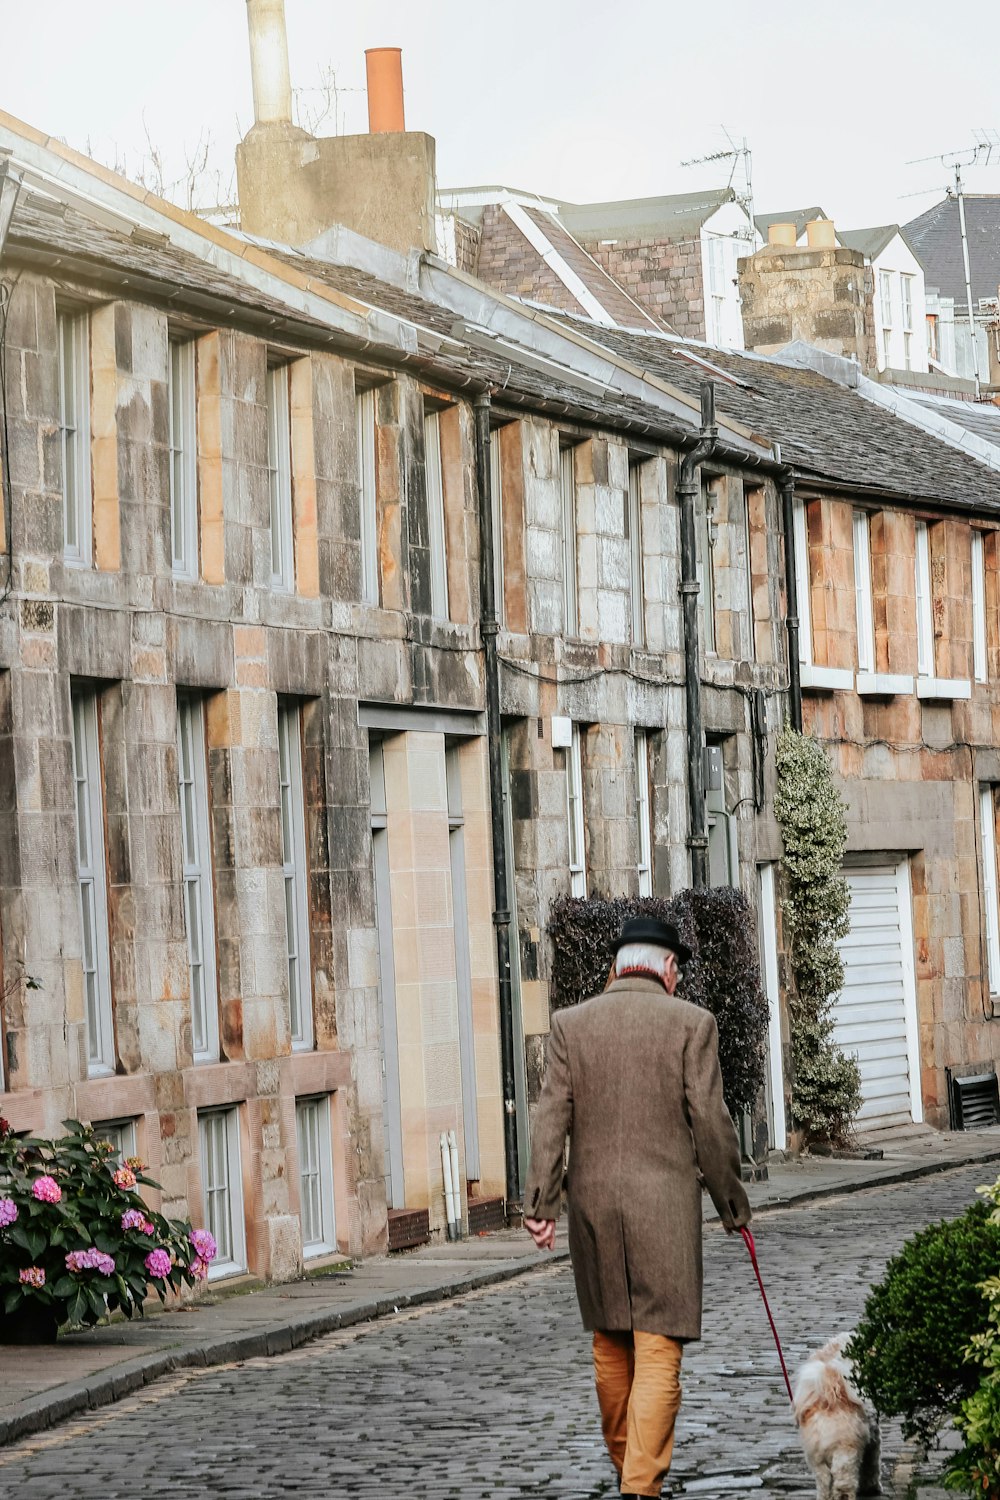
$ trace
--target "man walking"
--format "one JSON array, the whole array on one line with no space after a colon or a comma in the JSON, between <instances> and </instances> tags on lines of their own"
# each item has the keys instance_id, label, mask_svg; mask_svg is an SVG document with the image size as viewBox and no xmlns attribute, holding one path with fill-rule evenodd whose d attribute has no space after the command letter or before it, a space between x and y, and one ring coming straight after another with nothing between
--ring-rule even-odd
<instances>
[{"instance_id":1,"label":"man walking","mask_svg":"<svg viewBox=\"0 0 1000 1500\"><path fill-rule=\"evenodd\" d=\"M530 1168L525 1194L525 1225L539 1249L553 1249L563 1178L565 1142L570 1137L568 1187L570 1251L583 1325L593 1332L593 1358L604 1437L625 1495L658 1496L671 1462L675 1421L681 1398L679 1378L683 1344L701 1334L702 1264L701 1175L728 1232L750 1223L751 1211L741 1180L737 1138L723 1098L716 1025L711 1013L674 997L680 967L691 955L673 926L651 918L626 921L616 947L615 978L602 995L553 1016L546 1074L534 1125Z\"/></svg>"}]
</instances>

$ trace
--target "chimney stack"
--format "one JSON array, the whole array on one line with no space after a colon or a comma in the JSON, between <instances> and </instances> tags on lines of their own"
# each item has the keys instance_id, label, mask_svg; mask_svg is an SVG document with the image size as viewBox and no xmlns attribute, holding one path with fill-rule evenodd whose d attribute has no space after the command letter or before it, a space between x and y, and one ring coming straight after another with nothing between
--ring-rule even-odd
<instances>
[{"instance_id":1,"label":"chimney stack","mask_svg":"<svg viewBox=\"0 0 1000 1500\"><path fill-rule=\"evenodd\" d=\"M285 20L284 0L247 0L255 124L262 125L291 123L292 101Z\"/></svg>"},{"instance_id":2,"label":"chimney stack","mask_svg":"<svg viewBox=\"0 0 1000 1500\"><path fill-rule=\"evenodd\" d=\"M365 49L366 64L369 130L373 134L405 132L401 49L396 48Z\"/></svg>"}]
</instances>

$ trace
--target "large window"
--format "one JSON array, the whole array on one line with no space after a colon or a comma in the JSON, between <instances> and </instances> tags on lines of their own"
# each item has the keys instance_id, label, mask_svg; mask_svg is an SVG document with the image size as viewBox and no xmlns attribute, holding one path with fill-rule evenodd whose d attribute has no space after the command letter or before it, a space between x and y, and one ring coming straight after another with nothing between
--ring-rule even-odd
<instances>
[{"instance_id":1,"label":"large window","mask_svg":"<svg viewBox=\"0 0 1000 1500\"><path fill-rule=\"evenodd\" d=\"M703 490L702 510L697 568L701 609L704 650L711 654L715 653L717 644L716 632L714 547L716 532L716 509L718 496L714 488Z\"/></svg>"},{"instance_id":2,"label":"large window","mask_svg":"<svg viewBox=\"0 0 1000 1500\"><path fill-rule=\"evenodd\" d=\"M566 751L567 793L568 809L570 886L573 897L585 897L587 893L584 804L583 799L582 754L580 726L573 724L571 742Z\"/></svg>"},{"instance_id":3,"label":"large window","mask_svg":"<svg viewBox=\"0 0 1000 1500\"><path fill-rule=\"evenodd\" d=\"M494 561L494 585L497 622L502 626L506 623L504 588L504 525L502 467L499 431L495 430L491 433L490 450L490 484Z\"/></svg>"},{"instance_id":4,"label":"large window","mask_svg":"<svg viewBox=\"0 0 1000 1500\"><path fill-rule=\"evenodd\" d=\"M927 523L917 521L915 528L915 586L918 674L922 676L934 676L934 665L933 601L931 588L930 539Z\"/></svg>"},{"instance_id":5,"label":"large window","mask_svg":"<svg viewBox=\"0 0 1000 1500\"><path fill-rule=\"evenodd\" d=\"M639 897L650 897L653 893L653 850L650 783L649 731L639 728L635 733L635 767Z\"/></svg>"},{"instance_id":6,"label":"large window","mask_svg":"<svg viewBox=\"0 0 1000 1500\"><path fill-rule=\"evenodd\" d=\"M883 330L890 330L893 322L892 309L892 276L890 272L880 271L879 280L881 319Z\"/></svg>"},{"instance_id":7,"label":"large window","mask_svg":"<svg viewBox=\"0 0 1000 1500\"><path fill-rule=\"evenodd\" d=\"M330 1253L336 1249L334 1197L331 1145L331 1117L329 1096L296 1101L296 1119L300 1180L300 1208L303 1254L307 1257Z\"/></svg>"},{"instance_id":8,"label":"large window","mask_svg":"<svg viewBox=\"0 0 1000 1500\"><path fill-rule=\"evenodd\" d=\"M629 545L630 573L631 634L633 645L643 646L645 642L643 572L640 487L639 464L632 462L629 466L625 516L625 536Z\"/></svg>"},{"instance_id":9,"label":"large window","mask_svg":"<svg viewBox=\"0 0 1000 1500\"><path fill-rule=\"evenodd\" d=\"M113 1073L115 1063L108 927L107 885L104 836L104 819L97 695L90 690L73 693L72 704L73 738L73 773L75 789L78 877L82 932L82 957L89 1072L92 1076Z\"/></svg>"},{"instance_id":10,"label":"large window","mask_svg":"<svg viewBox=\"0 0 1000 1500\"><path fill-rule=\"evenodd\" d=\"M378 605L379 600L376 440L375 392L371 390L357 392L356 401L362 590L362 602Z\"/></svg>"},{"instance_id":11,"label":"large window","mask_svg":"<svg viewBox=\"0 0 1000 1500\"><path fill-rule=\"evenodd\" d=\"M799 659L804 666L812 663L811 605L811 584L809 560L808 533L805 505L800 499L793 502L793 541L797 602L797 612L799 624Z\"/></svg>"},{"instance_id":12,"label":"large window","mask_svg":"<svg viewBox=\"0 0 1000 1500\"><path fill-rule=\"evenodd\" d=\"M91 497L89 324L87 315L64 312L57 316L58 369L60 404L61 466L63 504L63 552L66 562L89 565L92 552L92 501Z\"/></svg>"},{"instance_id":13,"label":"large window","mask_svg":"<svg viewBox=\"0 0 1000 1500\"><path fill-rule=\"evenodd\" d=\"M870 553L870 517L867 511L854 511L853 522L857 644L857 659L858 669L863 672L875 672L875 643Z\"/></svg>"},{"instance_id":14,"label":"large window","mask_svg":"<svg viewBox=\"0 0 1000 1500\"><path fill-rule=\"evenodd\" d=\"M170 466L170 504L172 567L175 576L187 579L196 579L198 564L198 538L195 350L193 341L183 342L171 339L169 345L168 391Z\"/></svg>"},{"instance_id":15,"label":"large window","mask_svg":"<svg viewBox=\"0 0 1000 1500\"><path fill-rule=\"evenodd\" d=\"M997 859L995 825L995 788L990 785L983 785L980 789L980 815L987 958L988 983L991 995L1000 994L1000 912L998 906Z\"/></svg>"},{"instance_id":16,"label":"large window","mask_svg":"<svg viewBox=\"0 0 1000 1500\"><path fill-rule=\"evenodd\" d=\"M578 607L576 479L574 450L566 447L560 454L560 473L562 522L563 630L568 635L577 635L579 630Z\"/></svg>"},{"instance_id":17,"label":"large window","mask_svg":"<svg viewBox=\"0 0 1000 1500\"><path fill-rule=\"evenodd\" d=\"M273 589L290 592L294 587L294 566L290 430L289 371L287 365L267 371L268 465L270 506L271 582Z\"/></svg>"},{"instance_id":18,"label":"large window","mask_svg":"<svg viewBox=\"0 0 1000 1500\"><path fill-rule=\"evenodd\" d=\"M985 682L988 676L985 590L985 549L983 533L973 530L971 539L972 594L973 648L975 681Z\"/></svg>"},{"instance_id":19,"label":"large window","mask_svg":"<svg viewBox=\"0 0 1000 1500\"><path fill-rule=\"evenodd\" d=\"M447 565L443 479L441 455L440 416L436 411L424 412L424 430L426 490L430 560L431 611L434 618L447 619L449 610L448 601Z\"/></svg>"},{"instance_id":20,"label":"large window","mask_svg":"<svg viewBox=\"0 0 1000 1500\"><path fill-rule=\"evenodd\" d=\"M215 954L215 927L203 703L200 698L184 696L178 699L178 767L183 863L184 904L189 958L193 1051L196 1062L219 1060L218 1002Z\"/></svg>"},{"instance_id":21,"label":"large window","mask_svg":"<svg viewBox=\"0 0 1000 1500\"><path fill-rule=\"evenodd\" d=\"M199 1117L199 1128L206 1225L216 1242L219 1251L209 1268L209 1279L246 1271L245 1225L244 1221L238 1111L233 1108L203 1113Z\"/></svg>"},{"instance_id":22,"label":"large window","mask_svg":"<svg viewBox=\"0 0 1000 1500\"><path fill-rule=\"evenodd\" d=\"M313 1044L312 992L309 931L309 888L305 825L301 738L301 710L297 704L278 703L278 732L281 838L286 924L287 958L291 1037L293 1046L299 1049L309 1049Z\"/></svg>"}]
</instances>

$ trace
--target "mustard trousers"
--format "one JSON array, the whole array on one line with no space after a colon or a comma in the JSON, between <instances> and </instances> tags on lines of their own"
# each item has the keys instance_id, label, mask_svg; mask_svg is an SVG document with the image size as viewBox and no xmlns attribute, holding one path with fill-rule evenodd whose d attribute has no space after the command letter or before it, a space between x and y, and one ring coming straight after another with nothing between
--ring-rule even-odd
<instances>
[{"instance_id":1,"label":"mustard trousers","mask_svg":"<svg viewBox=\"0 0 1000 1500\"><path fill-rule=\"evenodd\" d=\"M681 1400L680 1370L683 1345L670 1337L638 1331L593 1333L593 1353L597 1391L605 1443L620 1477L622 1494L658 1497L672 1458L675 1422Z\"/></svg>"}]
</instances>

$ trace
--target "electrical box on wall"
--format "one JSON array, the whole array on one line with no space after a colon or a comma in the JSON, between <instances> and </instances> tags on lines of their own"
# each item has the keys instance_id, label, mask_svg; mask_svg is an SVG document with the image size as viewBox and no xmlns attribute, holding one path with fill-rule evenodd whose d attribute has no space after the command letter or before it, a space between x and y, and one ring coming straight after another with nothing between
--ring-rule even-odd
<instances>
[{"instance_id":1,"label":"electrical box on wall","mask_svg":"<svg viewBox=\"0 0 1000 1500\"><path fill-rule=\"evenodd\" d=\"M705 748L704 755L704 780L706 793L723 791L724 783L724 768L722 746L710 745Z\"/></svg>"},{"instance_id":2,"label":"electrical box on wall","mask_svg":"<svg viewBox=\"0 0 1000 1500\"><path fill-rule=\"evenodd\" d=\"M553 715L551 719L551 742L553 748L569 748L572 743L572 721L570 717Z\"/></svg>"}]
</instances>

